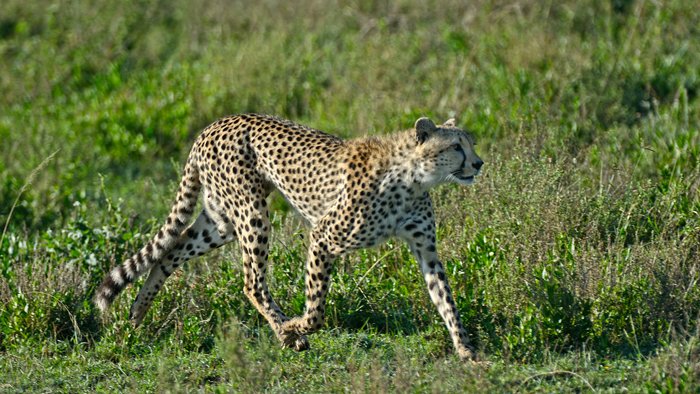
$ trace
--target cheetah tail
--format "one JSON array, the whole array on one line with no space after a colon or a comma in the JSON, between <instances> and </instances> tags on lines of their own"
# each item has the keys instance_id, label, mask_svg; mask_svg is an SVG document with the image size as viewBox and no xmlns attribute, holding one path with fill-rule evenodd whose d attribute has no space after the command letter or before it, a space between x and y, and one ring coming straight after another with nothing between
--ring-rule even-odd
<instances>
[{"instance_id":1,"label":"cheetah tail","mask_svg":"<svg viewBox=\"0 0 700 394\"><path fill-rule=\"evenodd\" d=\"M116 297L128 284L133 282L140 276L160 261L170 251L175 247L181 233L185 229L193 214L200 188L199 173L195 163L194 154L191 153L188 159L174 205L164 225L152 239L135 255L113 269L106 277L97 290L93 300L102 313L107 311Z\"/></svg>"}]
</instances>

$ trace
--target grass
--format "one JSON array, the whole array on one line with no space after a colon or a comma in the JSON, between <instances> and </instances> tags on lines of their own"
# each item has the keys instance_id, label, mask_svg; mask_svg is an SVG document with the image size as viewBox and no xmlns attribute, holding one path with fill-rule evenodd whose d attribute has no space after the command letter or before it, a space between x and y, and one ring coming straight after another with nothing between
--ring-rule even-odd
<instances>
[{"instance_id":1,"label":"grass","mask_svg":"<svg viewBox=\"0 0 700 394\"><path fill-rule=\"evenodd\" d=\"M548 353L536 362L527 362L496 360L488 369L461 364L457 359L440 357L441 341L426 334L407 336L388 336L372 332L354 334L325 329L314 337L318 346L306 353L294 353L279 348L271 333L256 333L234 324L229 325L218 341L216 350L210 353L181 351L177 348L157 351L150 350L126 360L114 361L104 355L110 351L100 346L89 352L74 350L60 344L38 355L32 352L12 354L4 366L4 392L82 392L143 392L147 391L164 392L416 392L587 392L592 386L594 392L615 393L627 390L634 392L693 392L698 384L697 355L692 355L695 344L686 343L666 348L653 357L634 359L601 356L589 351L570 352L564 355Z\"/></svg>"},{"instance_id":2,"label":"grass","mask_svg":"<svg viewBox=\"0 0 700 394\"><path fill-rule=\"evenodd\" d=\"M435 1L275 2L138 2L131 0L61 3L8 1L0 3L0 223L4 228L0 252L0 392L150 391L285 392L536 392L620 392L695 392L698 385L700 188L700 75L700 12L688 1L541 2ZM234 245L191 262L167 283L138 331L129 327L125 316L139 286L127 289L103 319L89 300L104 274L144 244L170 208L183 161L195 136L210 122L225 115L252 111L283 116L346 138L407 128L421 115L441 121L453 116L477 137L479 154L487 161L482 177L470 189L451 186L434 190L440 254L468 330L483 355L494 363L489 370L460 364L453 355L449 339L406 246L396 242L343 257L336 264L324 331L311 337L312 351L299 354L277 348L268 327L241 292L240 251ZM279 305L291 316L303 310L304 228L280 196L275 196L269 282Z\"/></svg>"}]
</instances>

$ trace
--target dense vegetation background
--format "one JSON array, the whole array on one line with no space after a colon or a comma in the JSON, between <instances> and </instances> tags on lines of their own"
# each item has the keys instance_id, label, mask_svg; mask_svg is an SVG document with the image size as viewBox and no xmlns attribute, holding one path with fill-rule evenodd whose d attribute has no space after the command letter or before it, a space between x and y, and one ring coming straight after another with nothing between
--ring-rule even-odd
<instances>
[{"instance_id":1,"label":"dense vegetation background","mask_svg":"<svg viewBox=\"0 0 700 394\"><path fill-rule=\"evenodd\" d=\"M700 223L700 8L696 2L679 0L491 1L279 1L5 0L0 3L0 228L5 227L0 240L0 392L146 391L421 391L594 391L694 392L700 383L699 317ZM435 190L440 254L471 336L492 365L488 370L460 363L453 357L450 341L406 247L392 242L379 249L354 253L337 261L329 302L327 329L311 337L312 351L300 354L278 349L270 330L241 292L240 254L235 246L189 263L162 291L141 328L133 330L125 319L139 286L126 290L103 320L89 300L104 274L144 244L170 208L184 159L199 130L222 116L244 112L273 113L345 138L407 129L422 115L441 122L452 116L477 137L479 153L488 164L473 187L446 186ZM299 315L303 308L304 229L283 200L276 195L270 277L272 292L288 315Z\"/></svg>"}]
</instances>

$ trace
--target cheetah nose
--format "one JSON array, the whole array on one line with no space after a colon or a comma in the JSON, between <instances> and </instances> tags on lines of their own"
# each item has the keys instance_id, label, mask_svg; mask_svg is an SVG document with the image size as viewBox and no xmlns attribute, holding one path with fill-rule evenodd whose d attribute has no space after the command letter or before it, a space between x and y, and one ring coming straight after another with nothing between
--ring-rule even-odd
<instances>
[{"instance_id":1,"label":"cheetah nose","mask_svg":"<svg viewBox=\"0 0 700 394\"><path fill-rule=\"evenodd\" d=\"M481 170L480 169L484 163L482 160L477 161L471 165L477 170Z\"/></svg>"}]
</instances>

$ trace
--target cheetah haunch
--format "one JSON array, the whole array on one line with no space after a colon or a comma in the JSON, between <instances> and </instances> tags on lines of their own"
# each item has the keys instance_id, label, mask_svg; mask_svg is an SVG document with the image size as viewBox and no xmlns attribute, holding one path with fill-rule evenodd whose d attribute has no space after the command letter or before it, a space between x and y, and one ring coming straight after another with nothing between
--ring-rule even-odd
<instances>
[{"instance_id":1,"label":"cheetah haunch","mask_svg":"<svg viewBox=\"0 0 700 394\"><path fill-rule=\"evenodd\" d=\"M283 345L300 351L310 348L306 336L318 331L324 324L325 301L328 292L333 261L345 252L380 245L392 236L403 239L410 247L424 276L430 296L448 327L457 353L464 359L474 360L476 356L454 302L443 267L437 256L433 208L428 189L446 183L472 184L483 163L474 150L474 139L470 134L456 127L454 118L437 127L429 118L419 118L413 129L393 135L346 140L282 119L263 115L249 114L224 118L206 128L196 140L187 161L174 206L160 231L137 254L113 269L97 290L95 301L101 311L106 311L120 291L149 269L150 274L131 308L129 320L138 327L166 279L185 261L204 254L237 238L243 253L244 293L267 320ZM306 309L303 316L290 319L279 308L269 292L266 281L270 225L266 198L275 187L309 223L311 228L306 273ZM195 221L188 227L200 191L203 191L204 208Z\"/></svg>"}]
</instances>

